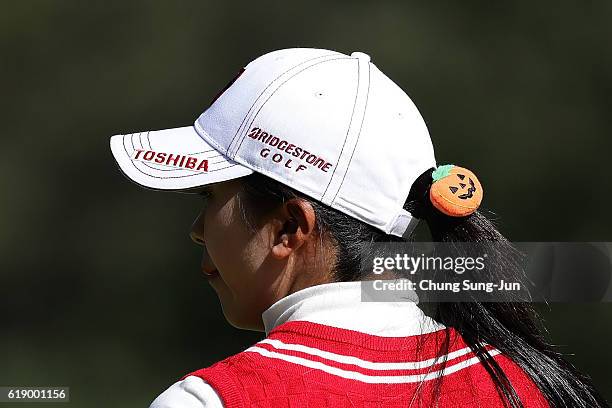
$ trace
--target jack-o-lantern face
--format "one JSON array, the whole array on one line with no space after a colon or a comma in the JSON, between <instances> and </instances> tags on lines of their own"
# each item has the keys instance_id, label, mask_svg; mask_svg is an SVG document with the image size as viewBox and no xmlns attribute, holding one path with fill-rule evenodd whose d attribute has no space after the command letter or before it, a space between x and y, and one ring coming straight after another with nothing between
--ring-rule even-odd
<instances>
[{"instance_id":1,"label":"jack-o-lantern face","mask_svg":"<svg viewBox=\"0 0 612 408\"><path fill-rule=\"evenodd\" d=\"M447 215L457 217L467 216L475 211L479 206L483 197L483 192L481 184L472 171L461 167L450 165L441 166L432 174L434 181L430 190L430 199L432 203L438 210Z\"/></svg>"}]
</instances>

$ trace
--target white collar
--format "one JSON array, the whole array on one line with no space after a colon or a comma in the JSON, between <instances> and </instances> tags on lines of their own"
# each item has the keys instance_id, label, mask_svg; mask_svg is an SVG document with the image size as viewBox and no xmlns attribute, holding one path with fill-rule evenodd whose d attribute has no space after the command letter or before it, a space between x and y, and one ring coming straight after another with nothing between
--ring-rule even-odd
<instances>
[{"instance_id":1,"label":"white collar","mask_svg":"<svg viewBox=\"0 0 612 408\"><path fill-rule=\"evenodd\" d=\"M281 299L271 306L262 314L266 335L274 328L286 322L299 320L386 337L400 337L423 334L443 329L445 327L424 314L414 301L380 302L362 302L361 297L361 281L329 283L310 287L300 290Z\"/></svg>"}]
</instances>

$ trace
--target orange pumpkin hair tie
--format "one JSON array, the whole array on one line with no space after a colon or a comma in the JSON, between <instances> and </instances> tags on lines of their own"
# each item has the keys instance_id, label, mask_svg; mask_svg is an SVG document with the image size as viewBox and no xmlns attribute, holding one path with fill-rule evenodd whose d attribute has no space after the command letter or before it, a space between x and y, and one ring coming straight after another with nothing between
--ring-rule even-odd
<instances>
[{"instance_id":1,"label":"orange pumpkin hair tie","mask_svg":"<svg viewBox=\"0 0 612 408\"><path fill-rule=\"evenodd\" d=\"M436 168L432 173L433 182L430 189L429 196L433 206L441 212L449 216L458 217L468 216L477 210L483 198L483 190L479 181L473 172L464 168L452 165L443 165Z\"/></svg>"}]
</instances>

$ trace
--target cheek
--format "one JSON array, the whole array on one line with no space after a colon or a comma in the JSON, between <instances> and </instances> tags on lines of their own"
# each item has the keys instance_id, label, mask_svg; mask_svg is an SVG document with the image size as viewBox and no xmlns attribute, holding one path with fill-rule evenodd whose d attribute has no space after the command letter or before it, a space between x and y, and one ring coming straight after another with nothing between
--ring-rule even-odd
<instances>
[{"instance_id":1,"label":"cheek","mask_svg":"<svg viewBox=\"0 0 612 408\"><path fill-rule=\"evenodd\" d=\"M210 227L205 229L208 253L218 270L220 277L210 282L217 293L227 320L236 327L249 328L259 327L262 313L269 303L270 291L269 283L262 274L265 270L264 264L266 257L265 243L251 232L247 230L240 217L232 218L222 213L218 213L207 223Z\"/></svg>"},{"instance_id":2,"label":"cheek","mask_svg":"<svg viewBox=\"0 0 612 408\"><path fill-rule=\"evenodd\" d=\"M236 258L236 238L233 233L233 229L225 208L225 207L215 211L215 208L208 208L206 213L204 231L207 250L210 257L220 272L226 272L229 263Z\"/></svg>"},{"instance_id":3,"label":"cheek","mask_svg":"<svg viewBox=\"0 0 612 408\"><path fill-rule=\"evenodd\" d=\"M255 278L255 272L258 268L257 254L258 252L251 234L246 228L236 210L233 200L228 202L217 211L208 211L205 220L205 233L208 253L218 270L224 283L228 286L229 291L241 299L244 298L243 294L249 292L249 287Z\"/></svg>"}]
</instances>

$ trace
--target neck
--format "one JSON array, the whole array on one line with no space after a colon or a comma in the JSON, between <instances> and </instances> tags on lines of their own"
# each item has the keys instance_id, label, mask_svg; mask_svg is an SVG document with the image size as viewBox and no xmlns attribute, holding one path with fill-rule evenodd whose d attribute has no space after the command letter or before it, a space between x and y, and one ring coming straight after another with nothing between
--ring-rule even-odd
<instances>
[{"instance_id":1,"label":"neck","mask_svg":"<svg viewBox=\"0 0 612 408\"><path fill-rule=\"evenodd\" d=\"M425 315L417 306L418 298L415 294L406 298L398 298L388 302L380 302L364 301L360 281L354 282L342 282L326 283L301 289L281 299L268 308L262 315L266 333L267 335L273 328L290 321L305 321L382 336L401 337L426 333L444 328Z\"/></svg>"}]
</instances>

